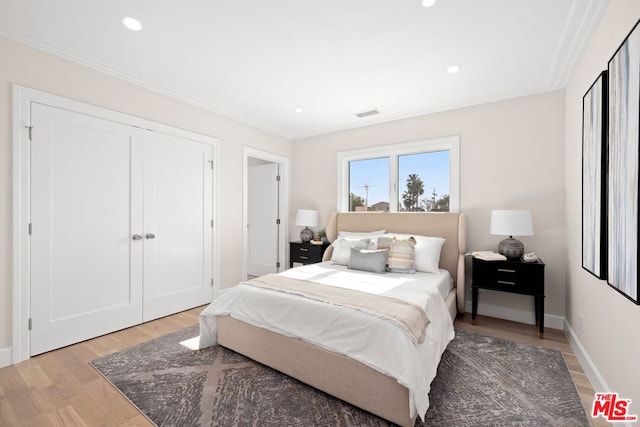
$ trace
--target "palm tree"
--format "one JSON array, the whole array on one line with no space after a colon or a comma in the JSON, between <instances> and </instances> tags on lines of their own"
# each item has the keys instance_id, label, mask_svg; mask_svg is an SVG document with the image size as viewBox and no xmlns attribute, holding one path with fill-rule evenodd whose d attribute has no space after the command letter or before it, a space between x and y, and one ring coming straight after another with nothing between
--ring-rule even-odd
<instances>
[{"instance_id":1,"label":"palm tree","mask_svg":"<svg viewBox=\"0 0 640 427\"><path fill-rule=\"evenodd\" d=\"M415 211L422 210L419 206L419 198L424 192L424 186L423 182L420 177L416 174L409 174L406 183L406 191L403 193L402 198L405 209L409 211Z\"/></svg>"}]
</instances>

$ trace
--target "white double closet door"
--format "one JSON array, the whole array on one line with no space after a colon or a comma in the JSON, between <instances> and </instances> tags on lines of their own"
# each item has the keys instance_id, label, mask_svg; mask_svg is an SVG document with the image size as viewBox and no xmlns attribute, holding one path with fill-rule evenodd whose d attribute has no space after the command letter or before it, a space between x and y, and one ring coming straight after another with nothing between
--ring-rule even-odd
<instances>
[{"instance_id":1,"label":"white double closet door","mask_svg":"<svg viewBox=\"0 0 640 427\"><path fill-rule=\"evenodd\" d=\"M171 136L32 102L31 182L30 201L31 210L30 271L32 328L30 338L32 355L44 352L209 302L212 297L212 173L213 147L208 144Z\"/></svg>"}]
</instances>

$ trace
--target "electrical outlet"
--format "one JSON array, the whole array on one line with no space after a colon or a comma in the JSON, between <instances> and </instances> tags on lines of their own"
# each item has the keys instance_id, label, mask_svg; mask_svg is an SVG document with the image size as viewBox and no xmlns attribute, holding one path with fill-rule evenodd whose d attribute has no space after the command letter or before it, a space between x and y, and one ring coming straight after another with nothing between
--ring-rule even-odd
<instances>
[{"instance_id":1,"label":"electrical outlet","mask_svg":"<svg viewBox=\"0 0 640 427\"><path fill-rule=\"evenodd\" d=\"M578 319L578 329L581 335L582 334L584 333L583 325L584 321L584 317L583 314L579 314Z\"/></svg>"}]
</instances>

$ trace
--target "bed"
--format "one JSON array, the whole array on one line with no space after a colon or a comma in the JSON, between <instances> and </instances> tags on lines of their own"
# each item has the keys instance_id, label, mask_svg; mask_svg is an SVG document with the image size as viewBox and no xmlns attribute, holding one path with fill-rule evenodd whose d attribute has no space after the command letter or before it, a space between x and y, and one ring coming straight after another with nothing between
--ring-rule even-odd
<instances>
[{"instance_id":1,"label":"bed","mask_svg":"<svg viewBox=\"0 0 640 427\"><path fill-rule=\"evenodd\" d=\"M453 318L464 311L464 255L466 243L464 214L454 213L358 213L333 213L326 226L327 238L333 242L341 232L369 232L380 229L394 234L436 236L445 238L440 254L438 269L434 274L423 273L409 274L396 273L382 274L364 273L331 264L332 246L325 253L323 263L287 270L275 279L297 279L320 282L348 276L383 287L391 281L411 277L411 287L416 278L435 281L424 304L429 320L422 339L402 331L390 321L349 307L337 307L292 294L241 284L223 292L200 316L201 347L217 343L282 372L323 391L401 426L413 426L417 416L423 417L428 406L428 391L442 353L453 335Z\"/></svg>"}]
</instances>

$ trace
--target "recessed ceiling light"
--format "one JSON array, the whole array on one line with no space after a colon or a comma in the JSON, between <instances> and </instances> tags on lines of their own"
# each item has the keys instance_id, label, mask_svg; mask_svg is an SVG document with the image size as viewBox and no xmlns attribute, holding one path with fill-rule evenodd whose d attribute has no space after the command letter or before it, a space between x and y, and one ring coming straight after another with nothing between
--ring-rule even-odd
<instances>
[{"instance_id":1,"label":"recessed ceiling light","mask_svg":"<svg viewBox=\"0 0 640 427\"><path fill-rule=\"evenodd\" d=\"M122 24L127 28L133 31L140 31L142 28L142 24L137 19L130 17L127 16L122 18Z\"/></svg>"},{"instance_id":2,"label":"recessed ceiling light","mask_svg":"<svg viewBox=\"0 0 640 427\"><path fill-rule=\"evenodd\" d=\"M459 66L455 65L451 65L446 69L447 73L451 74L455 74L455 73L459 72L460 68Z\"/></svg>"},{"instance_id":3,"label":"recessed ceiling light","mask_svg":"<svg viewBox=\"0 0 640 427\"><path fill-rule=\"evenodd\" d=\"M304 112L303 108L299 107L296 107L294 111L297 113L302 113Z\"/></svg>"},{"instance_id":4,"label":"recessed ceiling light","mask_svg":"<svg viewBox=\"0 0 640 427\"><path fill-rule=\"evenodd\" d=\"M422 3L423 6L426 7L431 7L435 4L436 0L423 0Z\"/></svg>"}]
</instances>

